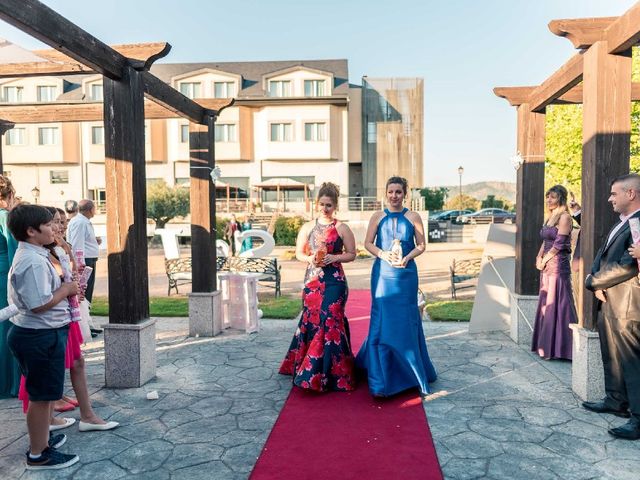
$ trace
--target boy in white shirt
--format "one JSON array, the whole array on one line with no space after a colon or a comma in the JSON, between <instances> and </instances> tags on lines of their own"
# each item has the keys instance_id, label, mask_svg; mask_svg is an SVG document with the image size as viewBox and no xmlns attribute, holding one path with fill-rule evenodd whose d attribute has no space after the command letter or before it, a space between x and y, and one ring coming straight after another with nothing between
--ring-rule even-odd
<instances>
[{"instance_id":1,"label":"boy in white shirt","mask_svg":"<svg viewBox=\"0 0 640 480\"><path fill-rule=\"evenodd\" d=\"M27 420L30 448L27 454L27 469L36 470L65 468L79 462L79 456L64 454L56 450L67 438L61 435L51 438L49 434L49 427L52 404L63 396L65 371L64 362L69 324L71 319L67 297L78 292L77 282L63 283L49 259L49 251L43 246L55 242L52 226L53 215L43 206L22 204L11 210L8 217L8 227L19 243L9 274L8 296L10 302L18 306L19 313L10 320L13 324L8 333L7 342L9 347L19 364L26 381L26 387L29 397Z\"/></svg>"}]
</instances>

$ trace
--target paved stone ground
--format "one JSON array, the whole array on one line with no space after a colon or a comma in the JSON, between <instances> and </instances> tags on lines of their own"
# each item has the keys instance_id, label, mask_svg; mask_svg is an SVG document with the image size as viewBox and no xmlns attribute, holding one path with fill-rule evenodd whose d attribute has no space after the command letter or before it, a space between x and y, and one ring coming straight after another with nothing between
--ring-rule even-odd
<instances>
[{"instance_id":1,"label":"paved stone ground","mask_svg":"<svg viewBox=\"0 0 640 480\"><path fill-rule=\"evenodd\" d=\"M601 479L640 479L640 443L614 439L606 430L626 421L611 415L599 415L582 410L579 399L571 392L571 363L563 361L545 361L513 343L507 335L500 332L485 334L469 334L464 324L426 324L429 350L439 371L439 380L433 384L434 392L424 404L442 468L446 479L560 479L564 480Z\"/></svg>"},{"instance_id":2,"label":"paved stone ground","mask_svg":"<svg viewBox=\"0 0 640 480\"><path fill-rule=\"evenodd\" d=\"M76 426L63 431L70 436L62 451L79 453L81 464L55 472L24 473L24 452L28 446L24 419L15 400L0 400L0 479L154 479L246 479L290 390L290 379L275 373L295 325L290 321L265 321L259 334L226 333L216 338L185 338L184 331L174 332L171 327L185 323L160 318L157 378L141 389L111 390L101 388L103 371L101 342L91 343L86 353L93 401L102 417L119 421L123 426L111 432L78 433ZM434 392L424 403L442 467L446 479L637 479L640 468L640 442L615 441L605 430L624 421L612 416L592 414L582 410L570 389L570 364L566 362L544 362L512 342L504 333L469 335L466 324L425 323L429 349L441 377L432 385ZM147 391L158 390L160 398L154 402L146 399Z\"/></svg>"}]
</instances>

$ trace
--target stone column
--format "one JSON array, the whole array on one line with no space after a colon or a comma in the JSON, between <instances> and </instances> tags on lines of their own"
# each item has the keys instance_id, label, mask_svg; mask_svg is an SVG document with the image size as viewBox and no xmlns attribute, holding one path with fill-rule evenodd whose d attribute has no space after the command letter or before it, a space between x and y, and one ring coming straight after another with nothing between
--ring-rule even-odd
<instances>
[{"instance_id":1,"label":"stone column","mask_svg":"<svg viewBox=\"0 0 640 480\"><path fill-rule=\"evenodd\" d=\"M532 329L534 324L536 311L538 303L538 295L524 295L514 294L511 303L511 314L510 335L513 341L520 345L531 345L532 335Z\"/></svg>"}]
</instances>

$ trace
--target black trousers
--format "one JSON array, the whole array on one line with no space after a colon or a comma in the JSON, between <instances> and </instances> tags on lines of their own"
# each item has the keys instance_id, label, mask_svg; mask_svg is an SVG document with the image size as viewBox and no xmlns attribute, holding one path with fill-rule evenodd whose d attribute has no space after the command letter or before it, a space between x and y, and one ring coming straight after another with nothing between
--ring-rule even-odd
<instances>
[{"instance_id":1,"label":"black trousers","mask_svg":"<svg viewBox=\"0 0 640 480\"><path fill-rule=\"evenodd\" d=\"M96 268L97 258L85 258L85 264L93 269L92 273L88 280L86 289L85 293L85 297L90 304L92 301L94 287L96 275Z\"/></svg>"},{"instance_id":2,"label":"black trousers","mask_svg":"<svg viewBox=\"0 0 640 480\"><path fill-rule=\"evenodd\" d=\"M605 403L610 406L617 409L624 409L628 408L633 415L640 418L640 324L639 319L620 319L600 314L598 320L598 329L603 360L606 396Z\"/></svg>"}]
</instances>

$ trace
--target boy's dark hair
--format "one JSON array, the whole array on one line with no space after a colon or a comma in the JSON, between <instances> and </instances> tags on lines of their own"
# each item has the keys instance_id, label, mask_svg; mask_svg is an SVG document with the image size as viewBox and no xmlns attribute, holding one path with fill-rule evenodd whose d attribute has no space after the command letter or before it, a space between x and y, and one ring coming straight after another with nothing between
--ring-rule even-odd
<instances>
[{"instance_id":1,"label":"boy's dark hair","mask_svg":"<svg viewBox=\"0 0 640 480\"><path fill-rule=\"evenodd\" d=\"M53 220L53 216L49 210L42 206L30 204L19 204L10 211L8 215L8 227L15 238L19 241L27 241L29 237L26 230L30 227L40 232L40 226Z\"/></svg>"}]
</instances>

